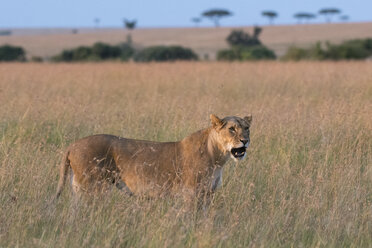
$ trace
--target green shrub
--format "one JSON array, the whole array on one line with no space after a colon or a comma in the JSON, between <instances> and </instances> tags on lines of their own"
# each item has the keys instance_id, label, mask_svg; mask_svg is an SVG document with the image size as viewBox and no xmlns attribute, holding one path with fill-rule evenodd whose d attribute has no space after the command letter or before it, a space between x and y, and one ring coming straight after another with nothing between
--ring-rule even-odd
<instances>
[{"instance_id":1,"label":"green shrub","mask_svg":"<svg viewBox=\"0 0 372 248\"><path fill-rule=\"evenodd\" d=\"M21 47L12 46L8 45L2 45L4 46L0 46L0 61L24 61L26 60L25 53L24 49Z\"/></svg>"},{"instance_id":2,"label":"green shrub","mask_svg":"<svg viewBox=\"0 0 372 248\"><path fill-rule=\"evenodd\" d=\"M271 50L264 46L256 46L254 47L241 49L241 59L244 60L271 60L276 59L276 57L275 53Z\"/></svg>"},{"instance_id":3,"label":"green shrub","mask_svg":"<svg viewBox=\"0 0 372 248\"><path fill-rule=\"evenodd\" d=\"M98 42L100 43L95 43L92 47L82 46L74 49L61 51L62 53L53 57L52 60L57 62L64 61L62 62L84 61L100 61L116 59L128 60L133 54L135 50L131 46L122 44L117 46L114 46Z\"/></svg>"},{"instance_id":4,"label":"green shrub","mask_svg":"<svg viewBox=\"0 0 372 248\"><path fill-rule=\"evenodd\" d=\"M120 47L116 46L112 46L107 44L101 43L95 43L92 48L92 55L97 57L102 60L104 60L114 58L119 58L121 55L121 51Z\"/></svg>"},{"instance_id":5,"label":"green shrub","mask_svg":"<svg viewBox=\"0 0 372 248\"><path fill-rule=\"evenodd\" d=\"M326 53L326 58L329 59L333 60L352 59L364 59L370 56L371 56L372 52L372 39L367 39L365 40L351 40L343 43L339 45L333 45L329 43L327 44Z\"/></svg>"},{"instance_id":6,"label":"green shrub","mask_svg":"<svg viewBox=\"0 0 372 248\"><path fill-rule=\"evenodd\" d=\"M310 49L308 51L308 57L314 60L322 60L326 59L327 55L323 48L320 42L317 42L314 46L310 47Z\"/></svg>"},{"instance_id":7,"label":"green shrub","mask_svg":"<svg viewBox=\"0 0 372 248\"><path fill-rule=\"evenodd\" d=\"M222 60L229 61L240 60L240 55L238 51L238 49L234 49L235 48L231 49L227 49L219 50L217 54L217 60Z\"/></svg>"},{"instance_id":8,"label":"green shrub","mask_svg":"<svg viewBox=\"0 0 372 248\"><path fill-rule=\"evenodd\" d=\"M234 47L230 49L222 50L219 51L217 55L217 60L221 60L232 61L236 60L240 61L253 60L271 60L276 59L276 57L275 53L271 50L264 46L257 46L247 47L242 46L238 47Z\"/></svg>"},{"instance_id":9,"label":"green shrub","mask_svg":"<svg viewBox=\"0 0 372 248\"><path fill-rule=\"evenodd\" d=\"M82 61L86 61L92 59L90 58L91 54L91 50L89 47L81 46L79 47L74 49L68 50L63 50L60 54L53 57L52 58L53 61L58 62L65 62Z\"/></svg>"},{"instance_id":10,"label":"green shrub","mask_svg":"<svg viewBox=\"0 0 372 248\"><path fill-rule=\"evenodd\" d=\"M135 51L135 50L130 44L125 42L126 43L119 44L119 47L121 51L121 55L120 57L122 61L127 61L134 55Z\"/></svg>"},{"instance_id":11,"label":"green shrub","mask_svg":"<svg viewBox=\"0 0 372 248\"><path fill-rule=\"evenodd\" d=\"M357 39L349 40L343 43L345 45L353 46L357 46L362 47L369 52L372 53L372 38L367 38L365 39Z\"/></svg>"},{"instance_id":12,"label":"green shrub","mask_svg":"<svg viewBox=\"0 0 372 248\"><path fill-rule=\"evenodd\" d=\"M188 48L184 48L180 46L153 46L144 49L136 54L134 58L134 60L139 62L162 61L166 61L187 60L196 60L199 58L198 57L192 50Z\"/></svg>"},{"instance_id":13,"label":"green shrub","mask_svg":"<svg viewBox=\"0 0 372 248\"><path fill-rule=\"evenodd\" d=\"M94 61L92 60L97 60L97 59L94 55L92 51L92 48L84 46L82 46L73 50L73 54L72 52L73 57L72 57L74 61L81 61L88 60Z\"/></svg>"},{"instance_id":14,"label":"green shrub","mask_svg":"<svg viewBox=\"0 0 372 248\"><path fill-rule=\"evenodd\" d=\"M302 48L294 47L296 46L293 46L289 47L286 53L282 58L284 60L290 60L297 61L305 59L309 59L308 54L308 50Z\"/></svg>"},{"instance_id":15,"label":"green shrub","mask_svg":"<svg viewBox=\"0 0 372 248\"><path fill-rule=\"evenodd\" d=\"M32 56L31 59L32 62L40 63L43 62L43 58L39 56Z\"/></svg>"},{"instance_id":16,"label":"green shrub","mask_svg":"<svg viewBox=\"0 0 372 248\"><path fill-rule=\"evenodd\" d=\"M286 53L282 58L282 60L291 60L295 61L304 60L324 60L327 56L324 49L323 50L320 42L319 42L307 49L303 48L299 48L294 46L289 47L289 48Z\"/></svg>"},{"instance_id":17,"label":"green shrub","mask_svg":"<svg viewBox=\"0 0 372 248\"><path fill-rule=\"evenodd\" d=\"M287 52L282 58L284 60L292 60L296 61L301 60L357 60L364 59L372 55L372 39L358 39L346 41L338 45L327 43L323 46L319 42L307 49L300 48L294 47L290 47Z\"/></svg>"}]
</instances>

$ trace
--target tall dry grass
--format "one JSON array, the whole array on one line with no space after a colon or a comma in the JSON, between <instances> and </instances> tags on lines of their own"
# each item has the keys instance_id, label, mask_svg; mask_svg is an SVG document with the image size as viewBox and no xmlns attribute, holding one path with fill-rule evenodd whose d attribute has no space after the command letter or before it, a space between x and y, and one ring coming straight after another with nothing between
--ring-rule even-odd
<instances>
[{"instance_id":1,"label":"tall dry grass","mask_svg":"<svg viewBox=\"0 0 372 248\"><path fill-rule=\"evenodd\" d=\"M118 64L0 64L0 247L372 247L372 64L360 62L318 63L272 63L230 63ZM160 141L177 140L210 124L208 118L210 112L222 116L252 113L254 118L247 160L235 165L231 162L226 165L223 186L216 194L210 207L205 211L186 211L181 200L171 198L151 200L125 196L115 189L106 196L86 202L74 202L68 186L57 204L48 204L54 195L58 177L58 166L65 147L77 138L96 133L109 133L127 137Z\"/></svg>"}]
</instances>

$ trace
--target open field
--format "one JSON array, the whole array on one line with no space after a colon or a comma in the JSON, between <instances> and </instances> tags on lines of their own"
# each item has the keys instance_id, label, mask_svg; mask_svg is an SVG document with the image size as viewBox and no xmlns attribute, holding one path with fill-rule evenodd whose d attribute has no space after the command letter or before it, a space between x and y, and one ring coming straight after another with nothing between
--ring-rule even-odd
<instances>
[{"instance_id":1,"label":"open field","mask_svg":"<svg viewBox=\"0 0 372 248\"><path fill-rule=\"evenodd\" d=\"M372 63L360 62L317 63L313 62L295 63L264 62L259 63L193 63L135 64L131 63L75 64L0 64L0 247L372 247ZM60 159L67 145L80 137L98 133L109 133L127 137L160 141L177 140L208 125L210 112L220 116L253 114L253 125L251 129L251 143L246 160L236 165L230 161L225 168L223 186L216 194L210 207L205 211L187 211L180 200L171 198L151 200L125 196L115 189L105 197L87 202L74 202L68 185L57 204L49 204L57 185Z\"/></svg>"},{"instance_id":2,"label":"open field","mask_svg":"<svg viewBox=\"0 0 372 248\"><path fill-rule=\"evenodd\" d=\"M98 41L114 44L120 43L126 40L127 31L120 29L81 29L78 34L72 34L70 29L34 29L28 30L14 30L14 36L0 36L0 45L5 44L11 44L24 47L27 51L29 56L36 56L49 57L55 55L64 49L76 47L82 45L91 45ZM278 56L282 56L291 45L295 45L305 47L313 44L318 41L329 41L337 43L345 40L359 38L366 38L372 36L372 23L344 23L340 24L293 25L287 26L264 26L263 32L261 36L263 43L274 50ZM139 29L132 32L133 40L137 46L164 45L182 45L194 49L203 59L206 53L210 59L214 59L217 51L227 47L226 38L232 29L238 29L231 27L222 27L220 28L185 28ZM240 27L245 30L252 33L253 27Z\"/></svg>"}]
</instances>

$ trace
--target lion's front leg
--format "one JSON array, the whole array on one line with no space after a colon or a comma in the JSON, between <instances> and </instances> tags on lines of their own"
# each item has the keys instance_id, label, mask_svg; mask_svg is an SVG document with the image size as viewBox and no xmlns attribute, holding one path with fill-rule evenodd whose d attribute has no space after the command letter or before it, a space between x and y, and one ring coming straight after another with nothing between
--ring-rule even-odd
<instances>
[{"instance_id":1,"label":"lion's front leg","mask_svg":"<svg viewBox=\"0 0 372 248\"><path fill-rule=\"evenodd\" d=\"M222 167L218 167L214 169L211 179L211 184L210 188L212 192L216 191L222 184L222 177L223 169Z\"/></svg>"},{"instance_id":2,"label":"lion's front leg","mask_svg":"<svg viewBox=\"0 0 372 248\"><path fill-rule=\"evenodd\" d=\"M214 191L211 190L210 184L199 184L195 187L185 187L182 191L182 195L185 202L185 204L189 209L190 210L202 210L200 209L206 210L209 206L213 198Z\"/></svg>"}]
</instances>

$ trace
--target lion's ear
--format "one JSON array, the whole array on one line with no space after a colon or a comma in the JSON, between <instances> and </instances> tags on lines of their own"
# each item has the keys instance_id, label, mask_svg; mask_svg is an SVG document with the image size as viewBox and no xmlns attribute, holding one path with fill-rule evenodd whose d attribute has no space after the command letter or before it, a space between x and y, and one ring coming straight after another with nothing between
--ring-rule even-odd
<instances>
[{"instance_id":1,"label":"lion's ear","mask_svg":"<svg viewBox=\"0 0 372 248\"><path fill-rule=\"evenodd\" d=\"M244 117L244 119L250 126L252 122L252 115L251 114L249 115Z\"/></svg>"},{"instance_id":2,"label":"lion's ear","mask_svg":"<svg viewBox=\"0 0 372 248\"><path fill-rule=\"evenodd\" d=\"M223 122L222 124L222 120L215 115L213 114L211 114L210 117L212 125L214 128L222 126Z\"/></svg>"}]
</instances>

